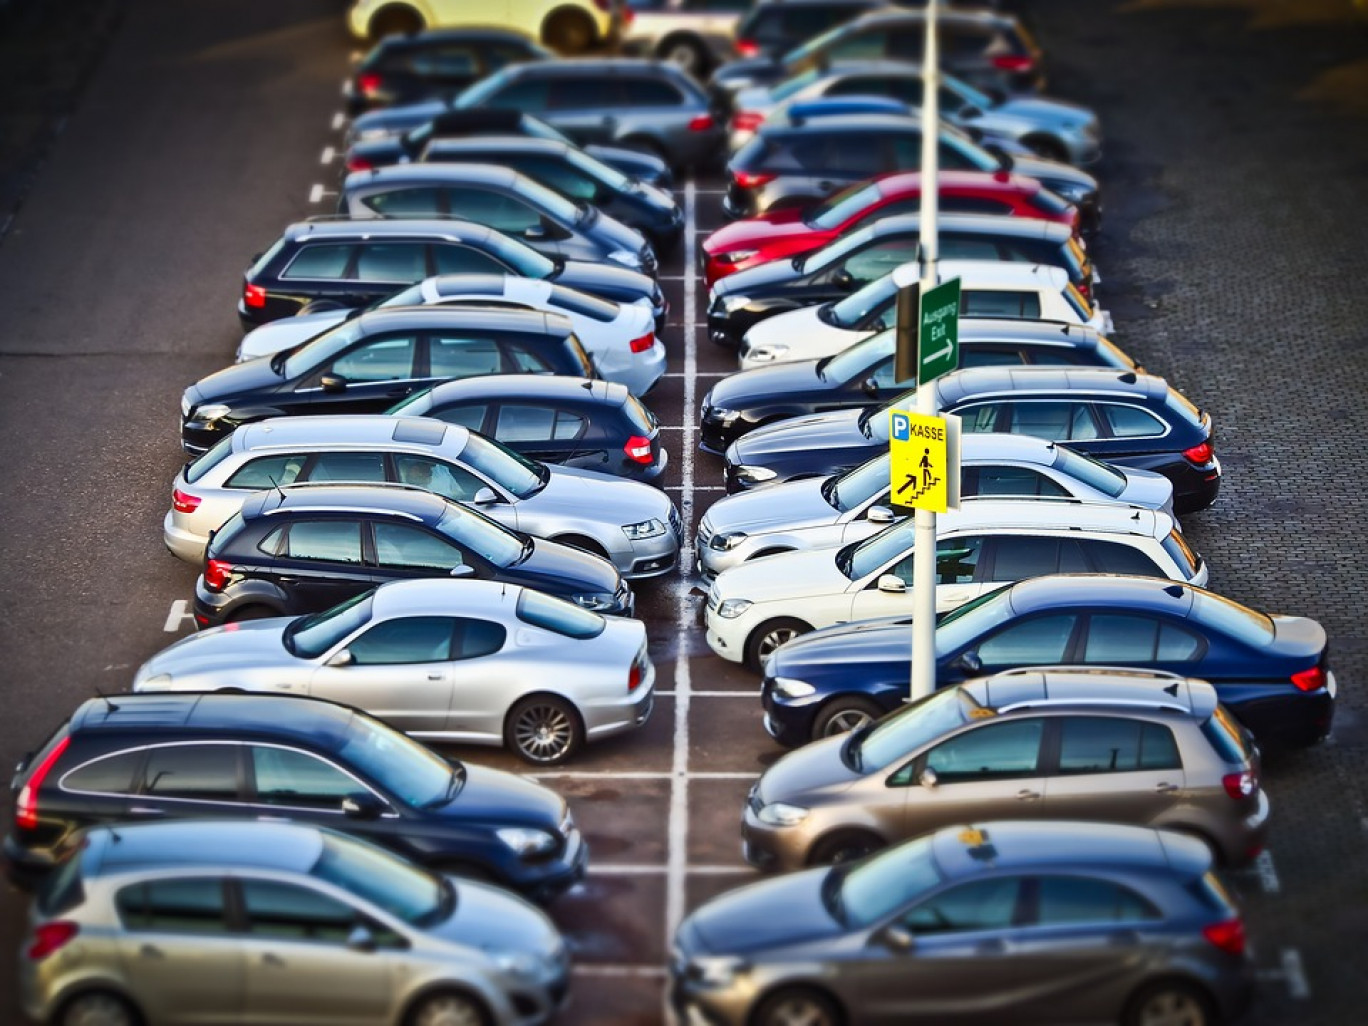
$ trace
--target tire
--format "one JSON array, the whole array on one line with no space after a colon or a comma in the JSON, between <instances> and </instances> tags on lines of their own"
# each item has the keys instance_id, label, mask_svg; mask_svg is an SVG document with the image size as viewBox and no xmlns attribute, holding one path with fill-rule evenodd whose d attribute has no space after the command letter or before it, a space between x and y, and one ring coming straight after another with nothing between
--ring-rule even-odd
<instances>
[{"instance_id":1,"label":"tire","mask_svg":"<svg viewBox=\"0 0 1368 1026\"><path fill-rule=\"evenodd\" d=\"M585 12L573 9L563 9L552 12L543 24L541 32L542 43L562 56L573 56L583 54L594 45L597 33L593 22Z\"/></svg>"},{"instance_id":2,"label":"tire","mask_svg":"<svg viewBox=\"0 0 1368 1026\"><path fill-rule=\"evenodd\" d=\"M1122 1019L1123 1026L1214 1026L1219 1022L1209 995L1197 985L1183 980L1174 979L1158 981L1141 987L1126 1004Z\"/></svg>"},{"instance_id":3,"label":"tire","mask_svg":"<svg viewBox=\"0 0 1368 1026\"><path fill-rule=\"evenodd\" d=\"M746 642L744 657L747 666L756 673L762 673L764 658L780 644L798 635L812 630L811 626L799 619L788 617L780 617L762 623L752 631Z\"/></svg>"},{"instance_id":4,"label":"tire","mask_svg":"<svg viewBox=\"0 0 1368 1026\"><path fill-rule=\"evenodd\" d=\"M369 25L369 38L373 41L378 41L388 36L397 35L411 35L424 29L424 21L417 11L410 7L401 4L384 7L373 16Z\"/></svg>"},{"instance_id":5,"label":"tire","mask_svg":"<svg viewBox=\"0 0 1368 1026\"><path fill-rule=\"evenodd\" d=\"M506 746L521 758L532 764L544 766L561 764L577 752L584 742L584 731L578 712L570 703L551 695L533 695L520 700L510 711L506 719L504 733Z\"/></svg>"},{"instance_id":6,"label":"tire","mask_svg":"<svg viewBox=\"0 0 1368 1026\"><path fill-rule=\"evenodd\" d=\"M815 988L801 987L785 987L769 995L763 999L749 1021L749 1026L792 1026L797 1023L806 1026L840 1026L845 1020L839 1007L832 998Z\"/></svg>"},{"instance_id":7,"label":"tire","mask_svg":"<svg viewBox=\"0 0 1368 1026\"><path fill-rule=\"evenodd\" d=\"M237 608L225 618L225 623L236 623L275 617L283 615L267 606L260 604L251 604Z\"/></svg>"},{"instance_id":8,"label":"tire","mask_svg":"<svg viewBox=\"0 0 1368 1026\"><path fill-rule=\"evenodd\" d=\"M462 991L446 990L425 995L417 1001L405 1019L405 1026L490 1026L491 1019L487 1010L479 999Z\"/></svg>"},{"instance_id":9,"label":"tire","mask_svg":"<svg viewBox=\"0 0 1368 1026\"><path fill-rule=\"evenodd\" d=\"M596 542L584 536L567 535L551 539L553 541L604 559L609 559L608 555L604 548Z\"/></svg>"},{"instance_id":10,"label":"tire","mask_svg":"<svg viewBox=\"0 0 1368 1026\"><path fill-rule=\"evenodd\" d=\"M107 991L92 991L75 996L66 1003L55 1020L55 1026L137 1026L142 1022L142 1018L134 1007L122 997Z\"/></svg>"},{"instance_id":11,"label":"tire","mask_svg":"<svg viewBox=\"0 0 1368 1026\"><path fill-rule=\"evenodd\" d=\"M1067 150L1056 138L1040 135L1032 135L1021 139L1022 143L1038 156L1045 159L1067 164L1071 162Z\"/></svg>"},{"instance_id":12,"label":"tire","mask_svg":"<svg viewBox=\"0 0 1368 1026\"><path fill-rule=\"evenodd\" d=\"M845 863L865 856L886 847L885 843L875 835L865 831L852 830L833 833L818 840L809 851L807 864L814 867Z\"/></svg>"},{"instance_id":13,"label":"tire","mask_svg":"<svg viewBox=\"0 0 1368 1026\"><path fill-rule=\"evenodd\" d=\"M883 715L883 710L871 700L853 695L844 695L831 700L823 707L814 721L812 731L812 741L845 733L858 728Z\"/></svg>"},{"instance_id":14,"label":"tire","mask_svg":"<svg viewBox=\"0 0 1368 1026\"><path fill-rule=\"evenodd\" d=\"M701 79L705 77L712 63L709 51L697 37L685 34L678 34L667 37L657 46L656 58L674 64L692 76Z\"/></svg>"}]
</instances>

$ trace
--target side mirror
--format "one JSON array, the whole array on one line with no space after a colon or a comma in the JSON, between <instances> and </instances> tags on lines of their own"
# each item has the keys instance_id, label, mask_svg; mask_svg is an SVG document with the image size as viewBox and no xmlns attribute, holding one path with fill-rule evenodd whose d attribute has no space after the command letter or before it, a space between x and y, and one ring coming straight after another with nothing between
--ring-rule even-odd
<instances>
[{"instance_id":1,"label":"side mirror","mask_svg":"<svg viewBox=\"0 0 1368 1026\"><path fill-rule=\"evenodd\" d=\"M910 952L915 946L915 938L913 934L900 924L890 924L883 930L881 935L882 943L890 950L901 953Z\"/></svg>"},{"instance_id":2,"label":"side mirror","mask_svg":"<svg viewBox=\"0 0 1368 1026\"><path fill-rule=\"evenodd\" d=\"M863 392L872 398L879 396L880 388L873 376L862 380L861 387Z\"/></svg>"},{"instance_id":3,"label":"side mirror","mask_svg":"<svg viewBox=\"0 0 1368 1026\"><path fill-rule=\"evenodd\" d=\"M917 782L926 789L934 789L938 784L938 776L933 768L927 767L920 772L917 778Z\"/></svg>"},{"instance_id":4,"label":"side mirror","mask_svg":"<svg viewBox=\"0 0 1368 1026\"><path fill-rule=\"evenodd\" d=\"M959 656L954 662L952 666L970 673L977 673L981 671L983 666L981 658L975 652L967 651Z\"/></svg>"},{"instance_id":5,"label":"side mirror","mask_svg":"<svg viewBox=\"0 0 1368 1026\"><path fill-rule=\"evenodd\" d=\"M892 510L885 506L877 505L869 507L866 513L866 520L871 523L886 524L894 522L896 518Z\"/></svg>"},{"instance_id":6,"label":"side mirror","mask_svg":"<svg viewBox=\"0 0 1368 1026\"><path fill-rule=\"evenodd\" d=\"M351 930L346 939L346 948L361 952L371 952L377 949L376 939L370 929L363 925L358 924Z\"/></svg>"},{"instance_id":7,"label":"side mirror","mask_svg":"<svg viewBox=\"0 0 1368 1026\"><path fill-rule=\"evenodd\" d=\"M483 487L477 491L472 500L473 504L478 505L488 505L498 502L498 496L491 488Z\"/></svg>"},{"instance_id":8,"label":"side mirror","mask_svg":"<svg viewBox=\"0 0 1368 1026\"><path fill-rule=\"evenodd\" d=\"M326 661L326 666L338 668L348 666L353 664L355 660L353 655L348 648L344 647L338 651Z\"/></svg>"},{"instance_id":9,"label":"side mirror","mask_svg":"<svg viewBox=\"0 0 1368 1026\"><path fill-rule=\"evenodd\" d=\"M324 374L320 380L320 384L323 391L329 393L337 393L345 391L347 386L347 379L333 374Z\"/></svg>"},{"instance_id":10,"label":"side mirror","mask_svg":"<svg viewBox=\"0 0 1368 1026\"><path fill-rule=\"evenodd\" d=\"M379 799L367 792L359 792L343 797L341 804L341 810L347 818L368 820L377 818L383 811L383 806Z\"/></svg>"},{"instance_id":11,"label":"side mirror","mask_svg":"<svg viewBox=\"0 0 1368 1026\"><path fill-rule=\"evenodd\" d=\"M905 593L907 589L904 581L895 575L891 574L885 574L880 576L877 582L877 587L880 592L895 594Z\"/></svg>"},{"instance_id":12,"label":"side mirror","mask_svg":"<svg viewBox=\"0 0 1368 1026\"><path fill-rule=\"evenodd\" d=\"M547 238L547 231L545 225L541 224L534 224L525 229L523 234L525 238L533 240L542 240Z\"/></svg>"},{"instance_id":13,"label":"side mirror","mask_svg":"<svg viewBox=\"0 0 1368 1026\"><path fill-rule=\"evenodd\" d=\"M456 566L451 569L450 574L451 578L462 578L472 576L475 572L473 567L468 564L463 563Z\"/></svg>"},{"instance_id":14,"label":"side mirror","mask_svg":"<svg viewBox=\"0 0 1368 1026\"><path fill-rule=\"evenodd\" d=\"M833 274L832 281L834 285L840 288L848 290L853 288L856 284L853 274L847 269L843 267Z\"/></svg>"},{"instance_id":15,"label":"side mirror","mask_svg":"<svg viewBox=\"0 0 1368 1026\"><path fill-rule=\"evenodd\" d=\"M957 116L962 119L976 119L983 116L983 112L977 107L970 104L966 104L959 109Z\"/></svg>"}]
</instances>

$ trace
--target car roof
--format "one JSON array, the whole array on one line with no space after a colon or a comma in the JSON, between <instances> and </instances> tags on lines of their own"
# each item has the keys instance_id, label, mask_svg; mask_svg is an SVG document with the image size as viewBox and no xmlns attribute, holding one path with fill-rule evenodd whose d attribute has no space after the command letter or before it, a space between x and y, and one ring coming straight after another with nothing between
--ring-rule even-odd
<instances>
[{"instance_id":1,"label":"car roof","mask_svg":"<svg viewBox=\"0 0 1368 1026\"><path fill-rule=\"evenodd\" d=\"M448 329L469 330L513 331L565 337L573 333L573 325L569 318L561 314L535 310L461 305L434 304L421 306L381 307L364 313L352 323L359 325L366 334L387 330L409 329L422 330Z\"/></svg>"},{"instance_id":2,"label":"car roof","mask_svg":"<svg viewBox=\"0 0 1368 1026\"><path fill-rule=\"evenodd\" d=\"M444 402L455 399L476 398L502 399L511 397L541 399L549 401L574 401L616 406L622 405L630 393L623 384L559 375L490 375L444 382L433 387L429 393L435 401Z\"/></svg>"},{"instance_id":3,"label":"car roof","mask_svg":"<svg viewBox=\"0 0 1368 1026\"><path fill-rule=\"evenodd\" d=\"M362 485L347 483L314 483L288 486L253 493L243 502L242 515L245 520L311 511L352 511L382 514L430 523L438 520L453 503L427 490L397 485Z\"/></svg>"},{"instance_id":4,"label":"car roof","mask_svg":"<svg viewBox=\"0 0 1368 1026\"><path fill-rule=\"evenodd\" d=\"M839 116L823 116L804 118L793 122L782 120L762 122L756 133L764 136L803 134L813 134L819 131L840 134L878 130L910 130L920 132L920 119L907 114L877 113L849 113Z\"/></svg>"},{"instance_id":5,"label":"car roof","mask_svg":"<svg viewBox=\"0 0 1368 1026\"><path fill-rule=\"evenodd\" d=\"M383 584L373 593L372 607L374 618L385 618L410 614L450 615L511 609L516 603L523 589L519 586L486 580L435 578L395 581Z\"/></svg>"},{"instance_id":6,"label":"car roof","mask_svg":"<svg viewBox=\"0 0 1368 1026\"><path fill-rule=\"evenodd\" d=\"M956 232L988 236L1005 236L1040 239L1061 244L1072 236L1072 229L1066 223L1049 221L1042 218L1007 216L997 214L955 213L938 212L938 233ZM920 214L899 214L879 218L858 230L868 231L876 238L899 234L915 233L919 230Z\"/></svg>"},{"instance_id":7,"label":"car roof","mask_svg":"<svg viewBox=\"0 0 1368 1026\"><path fill-rule=\"evenodd\" d=\"M941 282L957 276L970 280L966 287L985 288L1011 288L1033 290L1061 291L1069 281L1069 271L1057 266L1013 261L943 259L937 264Z\"/></svg>"},{"instance_id":8,"label":"car roof","mask_svg":"<svg viewBox=\"0 0 1368 1026\"><path fill-rule=\"evenodd\" d=\"M185 692L124 694L88 699L73 714L69 726L72 734L123 731L147 731L160 728L184 734L213 733L291 739L307 738L332 751L340 745L358 711L349 707L304 696L240 693L201 693Z\"/></svg>"},{"instance_id":9,"label":"car roof","mask_svg":"<svg viewBox=\"0 0 1368 1026\"><path fill-rule=\"evenodd\" d=\"M283 236L287 241L296 242L315 237L334 239L341 237L364 240L374 237L421 237L426 239L483 240L495 234L494 229L472 222L458 219L426 218L383 219L379 218L355 219L340 217L325 217L319 219L293 223L286 228Z\"/></svg>"},{"instance_id":10,"label":"car roof","mask_svg":"<svg viewBox=\"0 0 1368 1026\"><path fill-rule=\"evenodd\" d=\"M959 338L961 342L989 341L1055 343L1078 348L1097 348L1100 332L1090 326L1055 320L987 317L960 317L959 322Z\"/></svg>"},{"instance_id":11,"label":"car roof","mask_svg":"<svg viewBox=\"0 0 1368 1026\"><path fill-rule=\"evenodd\" d=\"M1201 590L1192 585L1160 578L1110 574L1056 574L1019 581L1010 586L1009 600L1013 611L1019 615L1042 610L1083 605L1167 613L1186 617L1194 605L1194 595Z\"/></svg>"},{"instance_id":12,"label":"car roof","mask_svg":"<svg viewBox=\"0 0 1368 1026\"><path fill-rule=\"evenodd\" d=\"M987 868L1012 870L1081 867L1101 871L1123 869L1156 871L1170 868L1169 857L1159 831L1145 827L1116 824L1066 822L996 821L945 827L932 836L933 856L946 877L952 879L975 875Z\"/></svg>"},{"instance_id":13,"label":"car roof","mask_svg":"<svg viewBox=\"0 0 1368 1026\"><path fill-rule=\"evenodd\" d=\"M353 172L348 175L343 186L345 192L351 193L371 185L383 185L408 182L471 183L511 188L529 180L511 168L501 165L475 162L425 163L420 162L389 165Z\"/></svg>"},{"instance_id":14,"label":"car roof","mask_svg":"<svg viewBox=\"0 0 1368 1026\"><path fill-rule=\"evenodd\" d=\"M630 73L639 71L664 72L672 77L676 66L668 62L647 58L613 57L579 57L571 59L557 59L522 63L502 69L514 75L524 76L531 74L556 77L562 75L586 76L593 75Z\"/></svg>"},{"instance_id":15,"label":"car roof","mask_svg":"<svg viewBox=\"0 0 1368 1026\"><path fill-rule=\"evenodd\" d=\"M93 828L91 832L96 858L88 858L82 868L88 877L149 868L222 867L225 872L236 869L264 869L306 874L318 860L323 846L323 832L306 824L244 820L219 821L194 819L153 823L135 823Z\"/></svg>"},{"instance_id":16,"label":"car roof","mask_svg":"<svg viewBox=\"0 0 1368 1026\"><path fill-rule=\"evenodd\" d=\"M938 380L938 389L943 404L1000 396L1016 398L1065 392L1073 399L1092 399L1106 394L1134 402L1167 394L1167 382L1156 376L1111 368L1011 367L981 367L966 369L948 374Z\"/></svg>"},{"instance_id":17,"label":"car roof","mask_svg":"<svg viewBox=\"0 0 1368 1026\"><path fill-rule=\"evenodd\" d=\"M1160 511L1113 502L1090 502L1082 500L1026 498L993 496L980 497L942 515L940 530L974 530L1043 529L1064 532L1093 532L1164 538L1173 530L1173 519ZM1061 503L1068 505L1067 514L1059 508Z\"/></svg>"},{"instance_id":18,"label":"car roof","mask_svg":"<svg viewBox=\"0 0 1368 1026\"><path fill-rule=\"evenodd\" d=\"M1020 174L1003 170L991 171L947 170L938 173L938 190L973 189L989 191L1013 192L1032 196L1043 188L1039 180ZM920 171L891 171L875 176L872 180L878 183L882 195L904 190L920 190L921 176Z\"/></svg>"},{"instance_id":19,"label":"car roof","mask_svg":"<svg viewBox=\"0 0 1368 1026\"><path fill-rule=\"evenodd\" d=\"M1002 713L1029 709L1073 707L1103 708L1112 705L1122 712L1127 707L1142 711L1162 711L1179 713L1203 720L1211 714L1217 703L1216 691L1208 682L1165 672L1098 666L1060 666L1015 669L965 682L962 686L983 707Z\"/></svg>"},{"instance_id":20,"label":"car roof","mask_svg":"<svg viewBox=\"0 0 1368 1026\"><path fill-rule=\"evenodd\" d=\"M284 416L249 423L232 432L232 451L258 453L281 449L322 446L330 450L359 446L442 451L454 456L464 449L471 432L462 426L420 417L389 416L381 414L326 415Z\"/></svg>"},{"instance_id":21,"label":"car roof","mask_svg":"<svg viewBox=\"0 0 1368 1026\"><path fill-rule=\"evenodd\" d=\"M558 156L566 154L571 148L570 144L558 140L522 135L501 135L487 134L446 138L434 134L425 151L429 157L446 154L456 154L467 151L486 151L493 150L511 153L529 153ZM424 166L420 164L407 166Z\"/></svg>"}]
</instances>

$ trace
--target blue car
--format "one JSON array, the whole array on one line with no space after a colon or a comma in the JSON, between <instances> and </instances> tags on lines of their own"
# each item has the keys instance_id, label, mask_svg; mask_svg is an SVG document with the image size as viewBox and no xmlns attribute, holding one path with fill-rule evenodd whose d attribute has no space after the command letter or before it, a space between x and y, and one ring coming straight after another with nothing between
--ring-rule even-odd
<instances>
[{"instance_id":1,"label":"blue car","mask_svg":"<svg viewBox=\"0 0 1368 1026\"><path fill-rule=\"evenodd\" d=\"M1333 717L1336 682L1328 666L1326 633L1318 622L1304 617L1263 614L1199 587L1155 579L1116 575L1056 575L1025 580L989 593L943 616L937 627L937 686L944 686L1018 667L1052 665L1099 665L1171 672L1212 682L1222 702L1266 748L1307 747L1327 737ZM766 660L762 693L766 729L777 741L792 746L862 726L901 705L908 698L912 636L908 617L848 624L803 635L777 648Z\"/></svg>"}]
</instances>

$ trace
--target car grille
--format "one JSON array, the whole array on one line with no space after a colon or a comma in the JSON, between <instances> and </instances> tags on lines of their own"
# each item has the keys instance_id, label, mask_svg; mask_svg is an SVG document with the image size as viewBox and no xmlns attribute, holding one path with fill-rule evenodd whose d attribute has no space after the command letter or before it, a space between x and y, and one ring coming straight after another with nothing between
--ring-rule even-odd
<instances>
[{"instance_id":1,"label":"car grille","mask_svg":"<svg viewBox=\"0 0 1368 1026\"><path fill-rule=\"evenodd\" d=\"M752 812L758 815L763 807L764 804L760 796L760 786L758 782L750 789L747 798L747 803Z\"/></svg>"},{"instance_id":2,"label":"car grille","mask_svg":"<svg viewBox=\"0 0 1368 1026\"><path fill-rule=\"evenodd\" d=\"M707 608L711 611L716 611L720 604L720 600L717 593L715 586L709 590L707 601Z\"/></svg>"},{"instance_id":3,"label":"car grille","mask_svg":"<svg viewBox=\"0 0 1368 1026\"><path fill-rule=\"evenodd\" d=\"M668 518L670 528L678 544L683 544L683 526L681 516L677 508L671 503Z\"/></svg>"},{"instance_id":4,"label":"car grille","mask_svg":"<svg viewBox=\"0 0 1368 1026\"><path fill-rule=\"evenodd\" d=\"M697 537L697 542L700 549L708 545L715 533L706 516L700 522Z\"/></svg>"}]
</instances>

